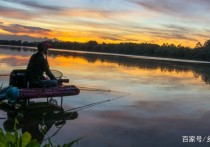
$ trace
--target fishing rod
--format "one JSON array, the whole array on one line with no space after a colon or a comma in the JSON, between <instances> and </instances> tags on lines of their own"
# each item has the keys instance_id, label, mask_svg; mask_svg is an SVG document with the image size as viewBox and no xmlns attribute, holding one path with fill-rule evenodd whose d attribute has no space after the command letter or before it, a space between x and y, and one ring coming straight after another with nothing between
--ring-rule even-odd
<instances>
[{"instance_id":1,"label":"fishing rod","mask_svg":"<svg viewBox=\"0 0 210 147\"><path fill-rule=\"evenodd\" d=\"M87 87L77 86L80 90L89 91L95 91L108 92L122 93L129 94L125 92L111 90L101 89L91 88Z\"/></svg>"},{"instance_id":2,"label":"fishing rod","mask_svg":"<svg viewBox=\"0 0 210 147\"><path fill-rule=\"evenodd\" d=\"M9 76L11 75L5 74L1 74L0 76Z\"/></svg>"},{"instance_id":3,"label":"fishing rod","mask_svg":"<svg viewBox=\"0 0 210 147\"><path fill-rule=\"evenodd\" d=\"M122 98L128 95L129 95L131 94L127 93L121 96L110 99L105 100L97 102L92 103L78 107L69 109L64 111L66 112L73 111L73 110L76 111L80 111L84 109L92 107L97 105L100 104L112 101L118 99Z\"/></svg>"},{"instance_id":4,"label":"fishing rod","mask_svg":"<svg viewBox=\"0 0 210 147\"><path fill-rule=\"evenodd\" d=\"M3 86L3 82L0 87L0 91L1 90Z\"/></svg>"}]
</instances>

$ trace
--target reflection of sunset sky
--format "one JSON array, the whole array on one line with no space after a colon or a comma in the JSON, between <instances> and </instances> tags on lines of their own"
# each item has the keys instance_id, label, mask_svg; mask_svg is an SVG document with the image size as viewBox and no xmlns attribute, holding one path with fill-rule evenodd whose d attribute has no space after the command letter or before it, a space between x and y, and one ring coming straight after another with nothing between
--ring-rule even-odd
<instances>
[{"instance_id":1,"label":"reflection of sunset sky","mask_svg":"<svg viewBox=\"0 0 210 147\"><path fill-rule=\"evenodd\" d=\"M98 80L102 79L106 81L112 82L112 85L116 83L111 81L126 81L125 83L132 81L132 82L127 85L138 84L136 85L141 84L143 83L147 85L155 86L160 85L173 86L180 85L178 86L197 85L205 85L202 81L200 77L196 78L194 76L193 72L189 70L189 71L186 72L182 71L179 72L175 71L166 71L168 70L163 71L160 69L152 69L148 70L144 69L129 67L131 68L127 67L120 66L116 63L102 62L98 60L93 63L88 62L86 59L79 57L70 57L59 56L55 57L48 57L49 62L51 66L57 69L64 71L67 75L72 76L81 75L91 80Z\"/></svg>"},{"instance_id":2,"label":"reflection of sunset sky","mask_svg":"<svg viewBox=\"0 0 210 147\"><path fill-rule=\"evenodd\" d=\"M97 81L96 86L100 86L100 81L106 82L108 88L110 79L120 82L126 80L126 83L131 82L128 84L144 84L153 86L162 85L170 86L179 85L185 86L186 85L199 85L203 83L205 85L202 81L200 77L196 78L195 79L194 74L191 70L185 71L179 71L161 70L160 68L154 69L143 69L136 67L129 67L121 66L117 63L113 63L104 61L97 60L90 63L87 59L81 57L69 56L58 55L54 56L50 54L48 57L48 59L51 69L55 69L60 70L65 73L63 74L70 77L74 76L79 77L79 76L89 80L93 80ZM1 63L4 63L4 68L6 68L5 65L12 66L16 66L26 68L31 55L34 53L32 52L25 52L23 57L20 53L15 55L12 52L9 56L6 50L7 54L1 53L0 58Z\"/></svg>"},{"instance_id":3,"label":"reflection of sunset sky","mask_svg":"<svg viewBox=\"0 0 210 147\"><path fill-rule=\"evenodd\" d=\"M98 1L94 0L70 0L62 0L62 2L55 0L33 0L29 1L25 0L18 0L14 1L10 0L2 0L0 3L0 14L1 12L0 29L1 39L8 38L18 39L26 37L25 35L36 38L41 38L46 37L51 38L55 38L66 41L83 41L95 40L101 43L104 42L112 42L116 43L123 42L148 42L161 44L164 43L171 43L195 46L195 44L199 41L203 42L209 38L209 1L205 0L178 0L174 1L166 0L115 0L111 1L103 0Z\"/></svg>"},{"instance_id":4,"label":"reflection of sunset sky","mask_svg":"<svg viewBox=\"0 0 210 147\"><path fill-rule=\"evenodd\" d=\"M5 56L7 55L0 55L0 61L1 63L5 63L13 66L25 66L29 60L30 57L29 56L27 57L23 57L19 55Z\"/></svg>"},{"instance_id":5,"label":"reflection of sunset sky","mask_svg":"<svg viewBox=\"0 0 210 147\"><path fill-rule=\"evenodd\" d=\"M79 146L101 146L102 144L108 146L120 146L124 147L129 146L152 146L163 147L172 146L170 147L186 146L182 144L182 138L183 134L186 135L194 134L197 135L206 135L210 130L208 126L210 122L209 117L210 111L206 111L202 113L199 113L200 117L194 117L193 113L190 114L176 115L175 109L178 113L179 108L183 108L176 105L173 105L177 103L172 103L168 105L167 103L159 103L159 107L155 107L156 109L150 113L153 116L148 115L148 113L146 117L141 114L142 111L148 111L148 106L154 106L152 102L148 102L148 105L144 105L135 110L140 114L132 113L135 111L125 108L120 111L84 111L79 113L80 119L68 123L72 126L68 128L72 132L65 131L54 137L62 143L69 141L62 136L69 136L72 138L76 136L87 136L79 142ZM168 115L160 114L160 112L168 112ZM174 110L175 114L170 112L170 110ZM168 106L163 106L166 104Z\"/></svg>"},{"instance_id":6,"label":"reflection of sunset sky","mask_svg":"<svg viewBox=\"0 0 210 147\"><path fill-rule=\"evenodd\" d=\"M79 146L132 146L170 146L174 147L181 146L181 136L186 135L209 135L210 130L208 126L210 122L209 116L210 112L210 108L209 97L210 97L209 88L201 78L201 74L194 75L195 69L193 65L189 66L183 66L184 69L177 67L176 63L168 64L161 70L161 66L152 66L152 64L158 64L156 61L147 66L142 66L143 62L138 66L134 66L137 64L122 64L125 62L114 62L114 60L106 60L106 55L103 59L97 58L90 58L93 56L82 57L81 55L70 53L63 54L60 52L53 52L53 54L49 54L48 58L51 69L61 70L66 78L70 78L70 84L74 84L80 86L92 88L111 90L130 93L125 97L108 102L87 109L83 111L79 111L79 117L75 120L71 121L67 121L59 133L53 137L57 144L62 144L68 142L70 138L74 138L85 137L79 142ZM73 107L77 107L96 102L102 101L124 95L124 93L86 91L82 89L80 94L76 96L64 98L64 103L65 109L69 109ZM19 52L2 49L0 55L0 62L1 74L8 73L15 68L26 68L29 59L33 52ZM8 77L0 77L0 81L8 84ZM48 133L50 134L57 129L54 125ZM125 59L126 62L128 58L120 58L121 60ZM131 60L140 62L140 59Z\"/></svg>"}]
</instances>

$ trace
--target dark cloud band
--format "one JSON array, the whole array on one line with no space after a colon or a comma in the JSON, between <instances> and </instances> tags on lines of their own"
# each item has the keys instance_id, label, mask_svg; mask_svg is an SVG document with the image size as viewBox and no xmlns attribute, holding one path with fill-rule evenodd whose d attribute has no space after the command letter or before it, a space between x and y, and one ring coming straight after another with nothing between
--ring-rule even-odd
<instances>
[{"instance_id":1,"label":"dark cloud band","mask_svg":"<svg viewBox=\"0 0 210 147\"><path fill-rule=\"evenodd\" d=\"M3 30L14 34L21 33L29 33L29 34L33 33L31 34L36 33L41 33L39 34L43 33L43 34L51 32L51 31L50 29L46 29L38 27L26 26L18 24L13 24L7 25L9 26L3 25L1 23L0 28Z\"/></svg>"}]
</instances>

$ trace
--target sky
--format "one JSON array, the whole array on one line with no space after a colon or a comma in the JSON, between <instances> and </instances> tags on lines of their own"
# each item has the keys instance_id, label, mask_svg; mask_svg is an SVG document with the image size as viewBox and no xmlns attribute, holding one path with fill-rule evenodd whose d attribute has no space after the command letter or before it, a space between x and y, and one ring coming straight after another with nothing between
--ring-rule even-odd
<instances>
[{"instance_id":1,"label":"sky","mask_svg":"<svg viewBox=\"0 0 210 147\"><path fill-rule=\"evenodd\" d=\"M123 42L146 43L153 43L163 45L161 44L165 43L195 47L194 46L199 42L203 43L210 38L210 30L209 26L210 22L210 0L0 0L0 39L36 41L50 39L65 41L69 41L86 42L91 40L95 40L99 43L118 43Z\"/></svg>"}]
</instances>

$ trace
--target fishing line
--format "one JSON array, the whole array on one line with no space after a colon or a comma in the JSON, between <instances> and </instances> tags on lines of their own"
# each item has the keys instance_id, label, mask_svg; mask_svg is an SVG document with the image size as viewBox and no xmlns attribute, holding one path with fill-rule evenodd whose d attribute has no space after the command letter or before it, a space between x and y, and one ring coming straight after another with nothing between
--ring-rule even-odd
<instances>
[{"instance_id":1,"label":"fishing line","mask_svg":"<svg viewBox=\"0 0 210 147\"><path fill-rule=\"evenodd\" d=\"M93 103L92 103L78 107L74 108L72 108L64 111L66 112L74 110L74 111L78 111L88 108L95 106L99 104L100 104L112 101L113 100L119 99L124 97L128 95L129 95L129 93L118 97L117 97L110 99L105 100Z\"/></svg>"},{"instance_id":2,"label":"fishing line","mask_svg":"<svg viewBox=\"0 0 210 147\"><path fill-rule=\"evenodd\" d=\"M44 134L48 136L48 138L44 139L42 142L46 141L46 140L50 139L56 143L57 144L52 138L53 137L56 135L57 135L57 134L63 127L66 123L67 122L63 123L59 128L58 126L58 129L51 135L46 134L48 133ZM63 120L66 121L65 116L63 116ZM62 111L65 113L67 111ZM62 109L63 109L63 108L62 107ZM41 143L41 142L40 142L40 143Z\"/></svg>"},{"instance_id":3,"label":"fishing line","mask_svg":"<svg viewBox=\"0 0 210 147\"><path fill-rule=\"evenodd\" d=\"M48 135L48 133L44 134L48 136L49 137L45 139L41 142L47 141L46 140L50 139L56 143L57 144L52 138L53 137L56 135L57 135L58 132L62 129L65 124L66 124L66 120L67 120L64 115L66 115L64 113L67 112L63 110L63 107L61 111L63 111L63 122L64 120L65 122L63 123L62 124L60 127L55 127L58 128L52 135ZM76 112L75 110L74 112ZM73 115L73 114L72 113L72 115ZM56 125L55 124L55 126L56 126Z\"/></svg>"},{"instance_id":4,"label":"fishing line","mask_svg":"<svg viewBox=\"0 0 210 147\"><path fill-rule=\"evenodd\" d=\"M59 132L64 125L63 123L62 126L57 129L52 135L48 135L48 133L44 134L44 137L46 134L47 138L40 142L40 143L45 141L49 139L50 139L56 143L57 144L52 138L53 137Z\"/></svg>"},{"instance_id":5,"label":"fishing line","mask_svg":"<svg viewBox=\"0 0 210 147\"><path fill-rule=\"evenodd\" d=\"M62 126L57 129L50 137L48 134L48 138L45 139L41 142L47 141L45 140L51 139L52 141L52 137L54 137L61 129L64 125L63 123ZM53 141L57 144L54 140ZM47 134L48 133L44 134L47 135Z\"/></svg>"}]
</instances>

